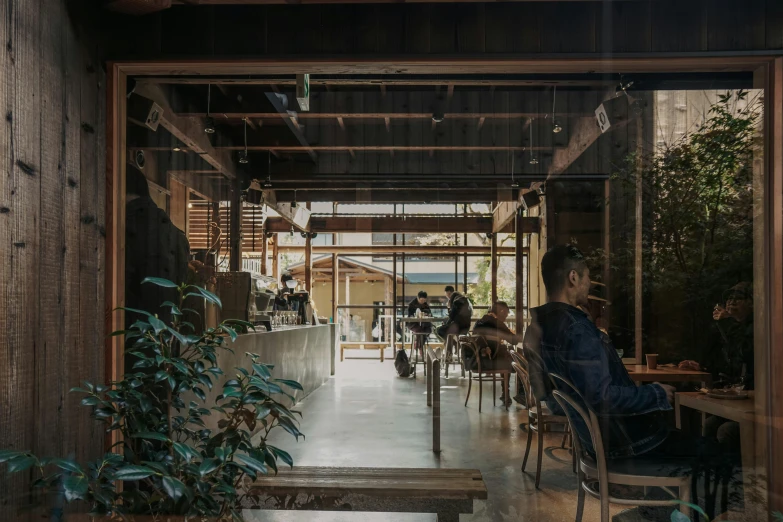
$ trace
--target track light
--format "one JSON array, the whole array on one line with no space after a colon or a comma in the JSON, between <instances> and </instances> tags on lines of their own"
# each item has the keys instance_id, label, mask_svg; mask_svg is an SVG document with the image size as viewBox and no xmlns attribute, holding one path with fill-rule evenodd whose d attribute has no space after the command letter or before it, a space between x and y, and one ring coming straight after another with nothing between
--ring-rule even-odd
<instances>
[{"instance_id":1,"label":"track light","mask_svg":"<svg viewBox=\"0 0 783 522\"><path fill-rule=\"evenodd\" d=\"M563 130L560 124L555 118L556 96L556 84L553 89L553 98L552 117L553 125L552 132L556 134L561 132Z\"/></svg>"},{"instance_id":2,"label":"track light","mask_svg":"<svg viewBox=\"0 0 783 522\"><path fill-rule=\"evenodd\" d=\"M292 237L294 237L294 229L293 225L291 226L290 235Z\"/></svg>"},{"instance_id":3,"label":"track light","mask_svg":"<svg viewBox=\"0 0 783 522\"><path fill-rule=\"evenodd\" d=\"M514 175L514 171L515 155L513 149L511 152L511 188L514 189L518 189L519 187L519 183L515 180Z\"/></svg>"},{"instance_id":4,"label":"track light","mask_svg":"<svg viewBox=\"0 0 783 522\"><path fill-rule=\"evenodd\" d=\"M244 126L244 151L241 151L239 157L239 164L249 164L247 145L247 117L243 118Z\"/></svg>"},{"instance_id":5,"label":"track light","mask_svg":"<svg viewBox=\"0 0 783 522\"><path fill-rule=\"evenodd\" d=\"M215 133L214 119L210 115L211 90L211 84L208 84L208 90L207 111L205 122L204 133L211 134Z\"/></svg>"},{"instance_id":6,"label":"track light","mask_svg":"<svg viewBox=\"0 0 783 522\"><path fill-rule=\"evenodd\" d=\"M273 186L270 178L269 175L265 181L264 180L263 187L266 188L272 188L272 186Z\"/></svg>"},{"instance_id":7,"label":"track light","mask_svg":"<svg viewBox=\"0 0 783 522\"><path fill-rule=\"evenodd\" d=\"M432 116L432 121L436 123L440 123L444 120L445 116L444 111L444 106L442 101L439 97L435 102L434 108Z\"/></svg>"}]
</instances>

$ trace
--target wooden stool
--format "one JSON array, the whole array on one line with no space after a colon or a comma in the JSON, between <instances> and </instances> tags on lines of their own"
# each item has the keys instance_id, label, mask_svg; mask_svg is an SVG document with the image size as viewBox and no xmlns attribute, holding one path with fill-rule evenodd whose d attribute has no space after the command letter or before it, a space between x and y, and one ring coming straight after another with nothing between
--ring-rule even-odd
<instances>
[{"instance_id":1,"label":"wooden stool","mask_svg":"<svg viewBox=\"0 0 783 522\"><path fill-rule=\"evenodd\" d=\"M411 343L411 355L410 360L414 367L414 377L416 373L416 368L418 364L424 364L424 375L426 376L427 369L425 353L426 348L430 334L428 333L412 332ZM416 339L420 337L420 346L416 347ZM422 356L420 362L419 357L419 351L421 351ZM414 352L416 357L414 362Z\"/></svg>"},{"instance_id":2,"label":"wooden stool","mask_svg":"<svg viewBox=\"0 0 783 522\"><path fill-rule=\"evenodd\" d=\"M444 346L444 355L445 377L448 378L449 372L449 364L459 364L461 367L461 374L463 378L465 375L465 369L460 352L459 343L459 334L455 334L448 334ZM455 353L457 358L456 362L454 361Z\"/></svg>"}]
</instances>

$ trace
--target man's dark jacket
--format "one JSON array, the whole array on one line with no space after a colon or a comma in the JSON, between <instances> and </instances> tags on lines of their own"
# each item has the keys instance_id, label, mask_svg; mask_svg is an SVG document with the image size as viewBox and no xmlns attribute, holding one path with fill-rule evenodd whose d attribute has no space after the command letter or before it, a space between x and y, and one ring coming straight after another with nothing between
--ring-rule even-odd
<instances>
[{"instance_id":1,"label":"man's dark jacket","mask_svg":"<svg viewBox=\"0 0 783 522\"><path fill-rule=\"evenodd\" d=\"M599 331L584 312L568 304L553 302L532 310L532 323L525 335L525 352L533 351L529 361L539 354L544 366L543 370L531 364L531 386L535 395L549 404L554 405L548 373L556 373L572 382L583 398L586 406L597 414L608 458L630 457L650 452L667 438L669 430L662 413L672 409L662 388L656 384L636 386L614 349L603 342ZM576 418L575 427L584 448L593 453L592 443L586 425Z\"/></svg>"}]
</instances>

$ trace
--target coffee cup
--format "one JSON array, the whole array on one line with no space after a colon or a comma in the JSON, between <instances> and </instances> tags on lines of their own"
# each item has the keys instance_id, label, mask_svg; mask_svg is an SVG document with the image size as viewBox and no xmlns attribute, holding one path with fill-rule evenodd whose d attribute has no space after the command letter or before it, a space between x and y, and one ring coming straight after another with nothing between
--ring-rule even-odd
<instances>
[{"instance_id":1,"label":"coffee cup","mask_svg":"<svg viewBox=\"0 0 783 522\"><path fill-rule=\"evenodd\" d=\"M648 354L646 355L647 365L648 369L652 370L657 369L658 355L659 354Z\"/></svg>"}]
</instances>

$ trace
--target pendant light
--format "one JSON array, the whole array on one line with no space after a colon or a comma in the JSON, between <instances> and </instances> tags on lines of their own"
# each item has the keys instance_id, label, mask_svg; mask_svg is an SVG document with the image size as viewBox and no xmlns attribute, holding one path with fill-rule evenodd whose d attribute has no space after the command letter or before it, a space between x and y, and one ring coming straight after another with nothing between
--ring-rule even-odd
<instances>
[{"instance_id":1,"label":"pendant light","mask_svg":"<svg viewBox=\"0 0 783 522\"><path fill-rule=\"evenodd\" d=\"M561 132L562 128L561 126L555 117L556 97L556 84L553 89L553 96L552 117L553 125L552 132L556 134Z\"/></svg>"},{"instance_id":2,"label":"pendant light","mask_svg":"<svg viewBox=\"0 0 783 522\"><path fill-rule=\"evenodd\" d=\"M206 113L204 132L208 134L211 134L215 133L214 119L210 115L211 90L211 84L208 84L207 115Z\"/></svg>"},{"instance_id":3,"label":"pendant light","mask_svg":"<svg viewBox=\"0 0 783 522\"><path fill-rule=\"evenodd\" d=\"M531 117L529 129L530 143L530 156L529 165L538 165L538 160L535 155L533 143L533 131L532 133L534 120Z\"/></svg>"},{"instance_id":4,"label":"pendant light","mask_svg":"<svg viewBox=\"0 0 783 522\"><path fill-rule=\"evenodd\" d=\"M264 189L265 188L272 188L271 175L271 151L272 150L268 151L268 172L267 177L263 184Z\"/></svg>"},{"instance_id":5,"label":"pendant light","mask_svg":"<svg viewBox=\"0 0 783 522\"><path fill-rule=\"evenodd\" d=\"M248 164L249 162L248 156L247 141L247 117L243 118L244 126L244 151L241 151L239 157L239 164Z\"/></svg>"},{"instance_id":6,"label":"pendant light","mask_svg":"<svg viewBox=\"0 0 783 522\"><path fill-rule=\"evenodd\" d=\"M511 188L514 189L518 189L520 185L519 184L515 179L514 176L514 169L515 155L513 150L512 148L511 155Z\"/></svg>"}]
</instances>

